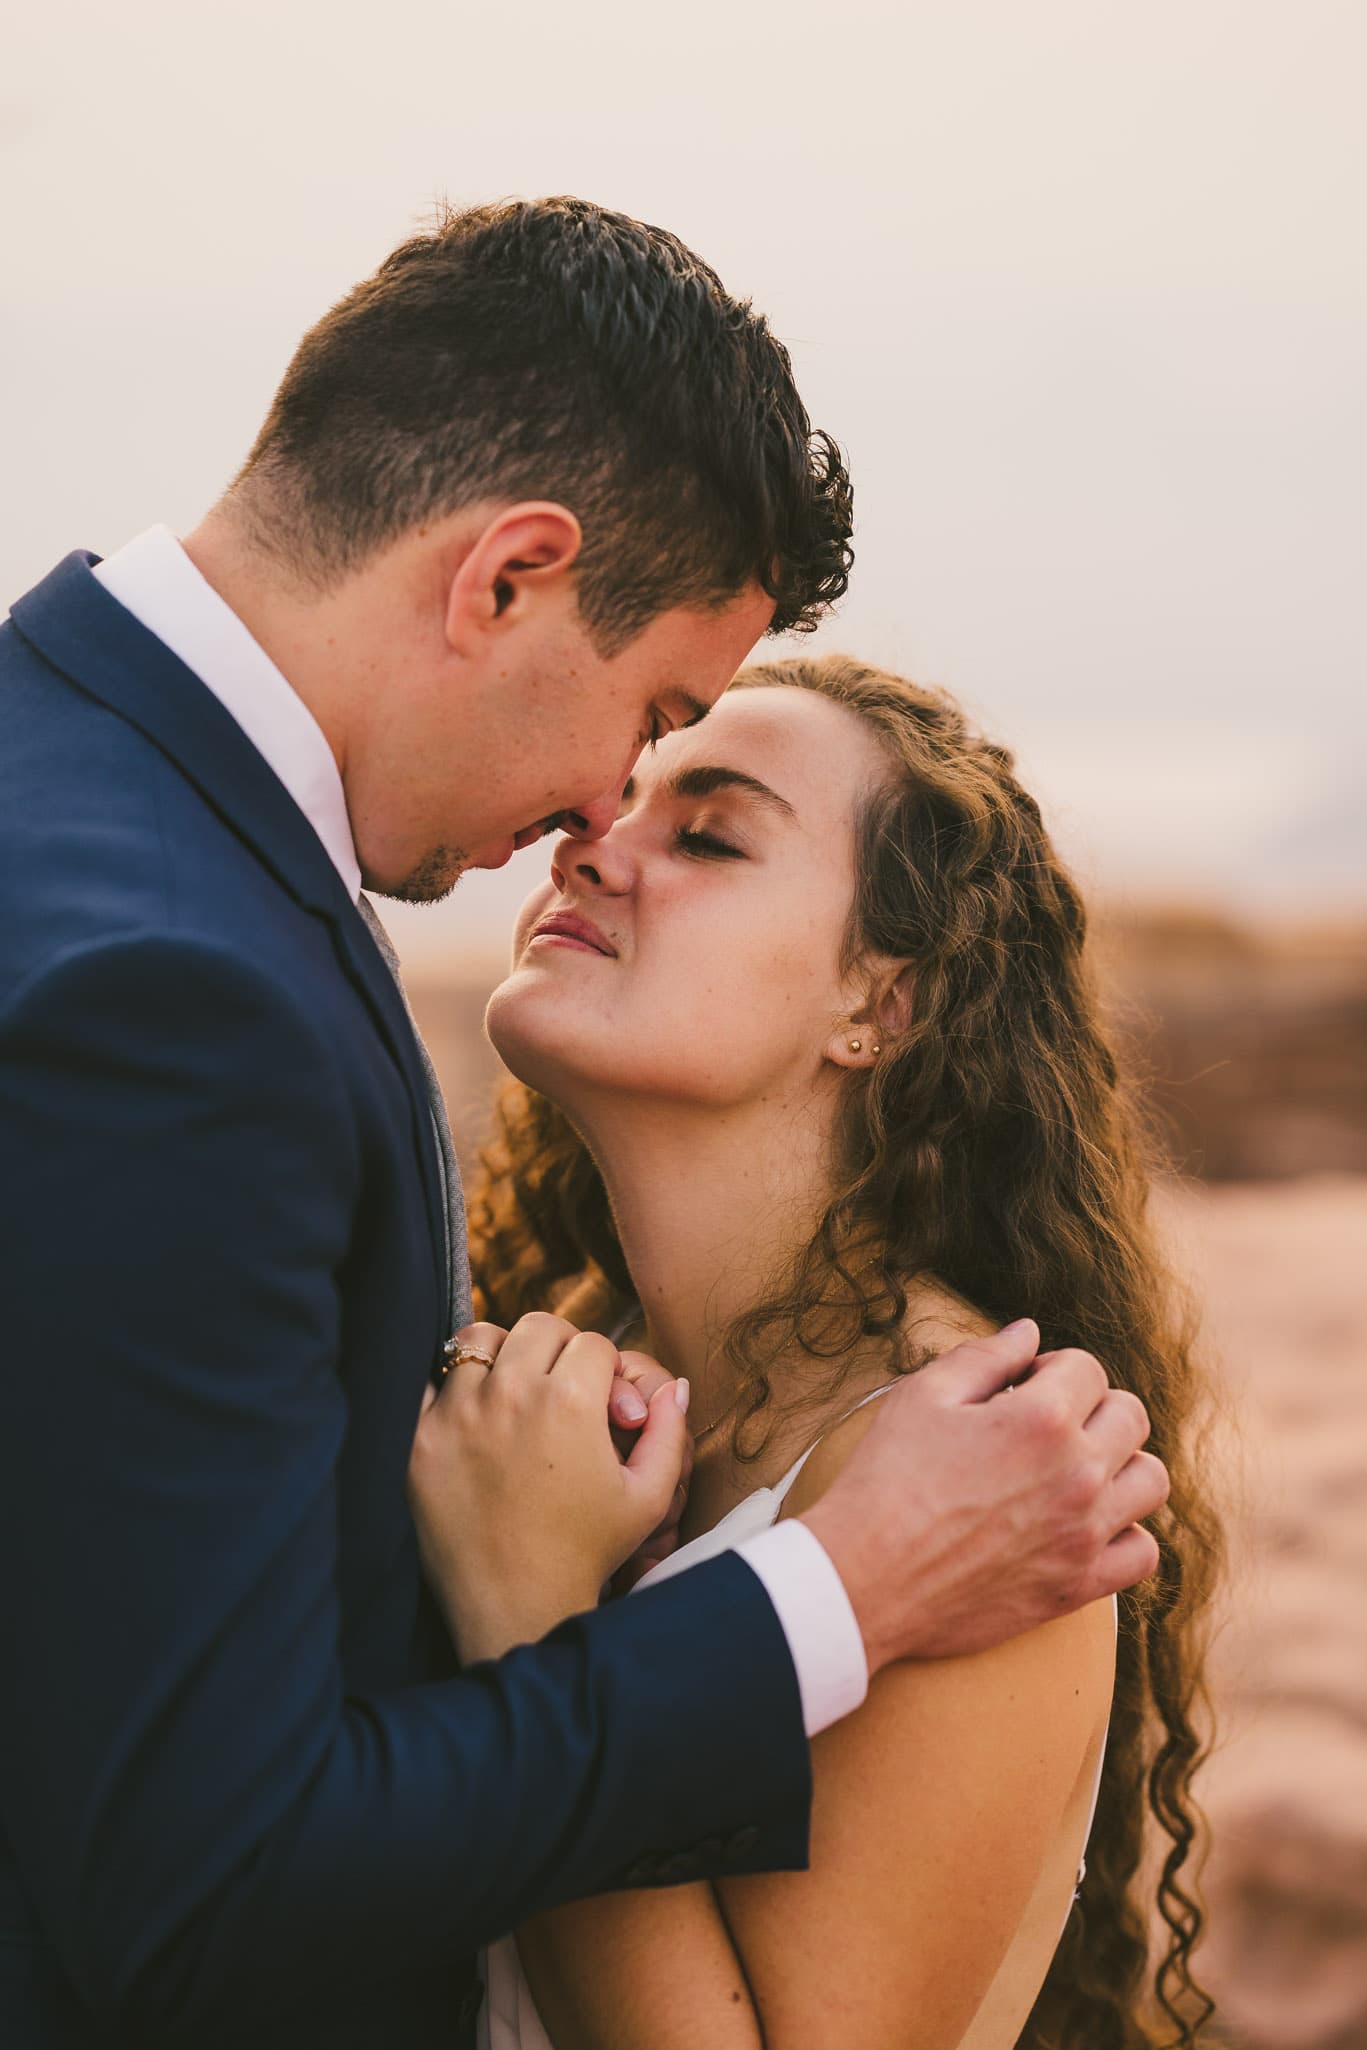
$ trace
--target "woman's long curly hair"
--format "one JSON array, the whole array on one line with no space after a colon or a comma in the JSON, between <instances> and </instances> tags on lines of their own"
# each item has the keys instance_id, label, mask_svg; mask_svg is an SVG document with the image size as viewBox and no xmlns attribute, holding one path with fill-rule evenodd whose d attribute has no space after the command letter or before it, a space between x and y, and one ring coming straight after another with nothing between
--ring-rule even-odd
<instances>
[{"instance_id":1,"label":"woman's long curly hair","mask_svg":"<svg viewBox=\"0 0 1367 2050\"><path fill-rule=\"evenodd\" d=\"M1004 750L978 737L950 697L840 656L753 665L733 685L809 689L855 712L879 736L890 770L857 821L857 884L846 941L847 966L874 954L910 963L911 1013L872 1068L852 1074L841 1115L833 1191L816 1233L727 1336L742 1392L737 1443L743 1457L772 1417L771 1364L797 1349L820 1366L818 1400L836 1395L855 1341L883 1340L895 1367L914 1365L899 1343L911 1284L933 1277L1000 1323L1027 1313L1039 1322L1045 1348L1085 1348L1144 1402L1173 1486L1154 1528L1162 1558L1155 1577L1121 1595L1117 1675L1104 1770L1082 1894L1020 2040L1021 2050L1143 2050L1159 2041L1189 2047L1212 2010L1190 1967L1204 1917L1189 1864L1203 1824L1191 1790L1209 1716L1202 1671L1208 1603L1222 1560L1220 1528L1196 1460L1206 1392L1191 1353L1190 1317L1168 1275L1146 1216L1150 1169L1141 1116L1103 1028L1084 949L1085 910ZM630 1299L631 1285L602 1180L584 1144L555 1106L517 1083L506 1089L469 1212L478 1314L503 1323L549 1302ZM1155 1883L1162 1932L1148 1990L1154 1881L1141 1873L1149 1811L1168 1840Z\"/></svg>"}]
</instances>

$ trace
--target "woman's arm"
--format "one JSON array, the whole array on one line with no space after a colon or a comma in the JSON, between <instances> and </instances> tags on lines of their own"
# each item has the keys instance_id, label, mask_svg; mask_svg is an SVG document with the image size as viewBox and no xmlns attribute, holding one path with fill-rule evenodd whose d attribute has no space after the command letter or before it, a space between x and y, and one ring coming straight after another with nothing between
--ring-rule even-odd
<instances>
[{"instance_id":1,"label":"woman's arm","mask_svg":"<svg viewBox=\"0 0 1367 2050\"><path fill-rule=\"evenodd\" d=\"M1059 1842L1064 1816L1076 1811L1079 1836L1110 1701L1114 1662L1114 1627L1109 1603L1101 1603L973 1657L894 1665L876 1677L862 1710L823 1733L813 1744L814 1789L810 1872L720 1882L716 1892L754 1995L767 2050L804 2050L812 2043L847 2039L865 2050L954 2050L988 1993L1050 1861L1062 1865L1056 1918L1049 1920L1037 1977L1042 1980L1076 1870L1069 1844ZM784 1506L784 1515L800 1513L823 1492L873 1419L865 1408L821 1443Z\"/></svg>"},{"instance_id":2,"label":"woman's arm","mask_svg":"<svg viewBox=\"0 0 1367 2050\"><path fill-rule=\"evenodd\" d=\"M572 1903L521 1927L517 1936L518 1952L554 2050L741 2050L764 2050L764 2040L743 1970L710 1884L607 1895Z\"/></svg>"},{"instance_id":3,"label":"woman's arm","mask_svg":"<svg viewBox=\"0 0 1367 2050\"><path fill-rule=\"evenodd\" d=\"M894 1666L878 1676L863 1709L815 1739L812 1862L809 1872L751 1876L683 1890L605 1896L555 1912L518 1936L525 1967L557 2050L755 2050L809 2050L816 2043L855 2042L870 2050L953 2050L987 1994L1052 1855L1058 1863L1060 1824L1084 1801L1110 1698L1114 1638L1109 1605L1103 1603L972 1658ZM873 1417L866 1408L822 1441L784 1507L798 1514L824 1491ZM1072 1878L1061 1875L1060 1921Z\"/></svg>"}]
</instances>

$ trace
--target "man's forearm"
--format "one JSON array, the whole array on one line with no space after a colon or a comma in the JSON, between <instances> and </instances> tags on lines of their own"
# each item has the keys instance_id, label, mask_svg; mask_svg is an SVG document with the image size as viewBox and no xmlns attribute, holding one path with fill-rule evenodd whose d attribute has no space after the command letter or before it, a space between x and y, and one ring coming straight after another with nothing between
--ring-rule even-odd
<instances>
[{"instance_id":1,"label":"man's forearm","mask_svg":"<svg viewBox=\"0 0 1367 2050\"><path fill-rule=\"evenodd\" d=\"M79 1848L47 1844L40 1875L26 1838L24 1864L86 2004L142 2043L234 2044L313 1992L412 1968L419 1958L458 1954L568 1897L622 1884L640 1857L694 1855L705 1837L714 1867L794 1866L805 1858L807 1756L780 1681L749 1666L746 1640L764 1639L764 1598L752 1581L751 1612L724 1618L728 1598L674 1589L568 1624L550 1640L446 1683L341 1708L318 1765L300 1759L300 1785L285 1809L270 1813L277 1787L205 1838L202 1804L163 1783L171 1762L145 1766L136 1795L116 1776ZM691 1759L661 1760L658 1732L669 1720L705 1732ZM232 1869L187 1904L186 1894L216 1866ZM138 1819L148 1812L163 1817L153 1843ZM69 1870L57 1893L42 1882L63 1862ZM721 1654L715 1672L704 1655L709 1644ZM743 1586L747 1569L727 1562Z\"/></svg>"}]
</instances>

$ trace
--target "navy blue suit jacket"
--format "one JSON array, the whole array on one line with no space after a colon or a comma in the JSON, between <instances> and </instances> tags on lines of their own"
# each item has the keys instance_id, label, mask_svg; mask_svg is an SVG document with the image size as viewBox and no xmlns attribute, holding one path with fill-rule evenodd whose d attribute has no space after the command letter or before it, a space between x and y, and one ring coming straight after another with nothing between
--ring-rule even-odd
<instances>
[{"instance_id":1,"label":"navy blue suit jacket","mask_svg":"<svg viewBox=\"0 0 1367 2050\"><path fill-rule=\"evenodd\" d=\"M615 1887L802 1864L810 1782L795 1674L774 1611L752 1571L733 1555L560 1630L542 1644L460 1674L421 1582L403 1482L419 1401L445 1333L441 1201L422 1076L398 994L322 845L277 779L207 688L100 586L75 554L16 606L0 635L0 1272L0 2039L6 2046L253 2045L255 2050L460 2050L473 1947L562 1899Z\"/></svg>"}]
</instances>

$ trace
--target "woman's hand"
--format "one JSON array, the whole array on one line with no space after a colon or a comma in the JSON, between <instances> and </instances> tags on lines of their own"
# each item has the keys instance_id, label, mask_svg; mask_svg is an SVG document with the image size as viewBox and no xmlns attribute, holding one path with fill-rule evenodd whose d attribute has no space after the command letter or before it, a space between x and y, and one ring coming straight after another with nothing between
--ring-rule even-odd
<instances>
[{"instance_id":1,"label":"woman's hand","mask_svg":"<svg viewBox=\"0 0 1367 2050\"><path fill-rule=\"evenodd\" d=\"M691 1434L686 1433L680 1476L664 1518L627 1559L612 1579L613 1596L624 1596L651 1568L676 1551L679 1541L680 1525L687 1502L694 1461L694 1447ZM678 1387L670 1373L646 1353L630 1350L622 1352L614 1390L633 1390L644 1412L662 1389ZM624 1458L629 1457L634 1430L625 1433L618 1427L613 1436ZM615 1392L609 1405L614 1425L621 1425L624 1397Z\"/></svg>"},{"instance_id":2,"label":"woman's hand","mask_svg":"<svg viewBox=\"0 0 1367 2050\"><path fill-rule=\"evenodd\" d=\"M408 1487L423 1561L465 1661L498 1656L512 1645L537 1639L566 1617L594 1606L604 1583L668 1516L682 1473L687 1431L672 1381L655 1389L630 1457L620 1460L608 1425L620 1355L610 1341L550 1315L532 1312L505 1335L495 1326L475 1325L460 1334L462 1342L491 1354L495 1367L470 1359L454 1366L442 1388L425 1396L410 1463Z\"/></svg>"}]
</instances>

